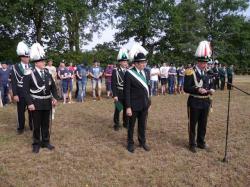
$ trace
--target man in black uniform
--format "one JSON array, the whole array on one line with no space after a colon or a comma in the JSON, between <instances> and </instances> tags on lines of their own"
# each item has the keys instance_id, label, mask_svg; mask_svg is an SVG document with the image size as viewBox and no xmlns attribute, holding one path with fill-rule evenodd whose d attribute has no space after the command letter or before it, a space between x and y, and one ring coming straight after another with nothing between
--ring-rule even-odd
<instances>
[{"instance_id":1,"label":"man in black uniform","mask_svg":"<svg viewBox=\"0 0 250 187\"><path fill-rule=\"evenodd\" d=\"M50 143L50 135L49 128L50 118L52 107L52 105L56 105L57 101L55 98L58 98L55 83L51 75L47 69L45 69L45 54L43 49L41 45L37 43L32 45L30 53L31 60L35 63L35 67L33 71L30 71L29 75L24 77L24 86L25 98L28 105L28 109L31 111L33 122L34 129L33 130L33 152L38 154L40 147L45 147L51 150L55 148ZM41 140L39 139L41 134Z\"/></svg>"},{"instance_id":2,"label":"man in black uniform","mask_svg":"<svg viewBox=\"0 0 250 187\"><path fill-rule=\"evenodd\" d=\"M220 65L219 72L220 79L221 85L220 89L223 90L224 90L225 85L226 73L226 69L225 65Z\"/></svg>"},{"instance_id":3,"label":"man in black uniform","mask_svg":"<svg viewBox=\"0 0 250 187\"><path fill-rule=\"evenodd\" d=\"M112 75L111 86L114 100L115 104L115 109L114 116L113 121L114 119L114 130L118 131L120 127L119 122L119 116L120 112L123 108L125 104L123 91L124 85L124 76L128 66L128 54L126 49L120 49L117 59L119 63L119 66L113 70ZM124 108L123 113L123 125L126 129L128 125L128 118L126 115L126 111Z\"/></svg>"},{"instance_id":4,"label":"man in black uniform","mask_svg":"<svg viewBox=\"0 0 250 187\"><path fill-rule=\"evenodd\" d=\"M212 88L214 88L214 77L213 66L212 68L213 64L210 62L212 61L208 62L208 66L206 71L207 73L207 75L209 79L209 86Z\"/></svg>"},{"instance_id":5,"label":"man in black uniform","mask_svg":"<svg viewBox=\"0 0 250 187\"><path fill-rule=\"evenodd\" d=\"M136 119L138 120L138 140L140 145L144 150L149 151L150 149L146 143L146 139L145 134L147 117L149 108L151 104L150 96L149 91L150 90L149 85L150 76L148 72L144 70L146 63L146 56L147 52L142 46L135 44L130 51L130 55L136 66L128 70L125 74L124 92L126 113L129 117L128 134L128 144L127 148L129 152L133 153L135 149L134 145L133 136Z\"/></svg>"},{"instance_id":6,"label":"man in black uniform","mask_svg":"<svg viewBox=\"0 0 250 187\"><path fill-rule=\"evenodd\" d=\"M14 65L11 72L11 79L12 89L14 100L17 104L17 133L21 135L24 131L25 123L25 111L27 107L27 105L25 101L23 87L23 80L28 71L30 71L31 67L29 63L29 49L27 45L23 42L19 42L18 46L17 47L17 55L21 58L21 62ZM29 125L31 131L32 129L32 121L30 113L29 114Z\"/></svg>"},{"instance_id":7,"label":"man in black uniform","mask_svg":"<svg viewBox=\"0 0 250 187\"><path fill-rule=\"evenodd\" d=\"M188 108L189 126L189 148L194 154L196 151L196 146L202 149L206 149L207 145L205 142L206 129L208 116L211 103L209 95L213 94L214 90L211 87L209 83L209 78L205 69L211 55L211 52L209 44L207 41L201 41L196 51L197 64L194 68L186 70L185 74L184 87L184 91L190 94L188 100L187 104ZM195 142L196 130L196 125L198 121L197 138Z\"/></svg>"},{"instance_id":8,"label":"man in black uniform","mask_svg":"<svg viewBox=\"0 0 250 187\"><path fill-rule=\"evenodd\" d=\"M214 88L212 89L216 89L215 90L220 88L219 79L220 79L219 72L219 64L218 60L215 60L213 71L214 75Z\"/></svg>"}]
</instances>

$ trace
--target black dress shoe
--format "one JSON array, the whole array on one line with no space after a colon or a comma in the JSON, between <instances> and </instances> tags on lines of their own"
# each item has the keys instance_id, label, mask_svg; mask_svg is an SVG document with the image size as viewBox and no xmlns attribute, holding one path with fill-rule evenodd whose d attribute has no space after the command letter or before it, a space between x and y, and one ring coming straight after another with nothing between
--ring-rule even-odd
<instances>
[{"instance_id":1,"label":"black dress shoe","mask_svg":"<svg viewBox=\"0 0 250 187\"><path fill-rule=\"evenodd\" d=\"M134 145L128 145L127 150L132 153L134 153L135 148Z\"/></svg>"},{"instance_id":2,"label":"black dress shoe","mask_svg":"<svg viewBox=\"0 0 250 187\"><path fill-rule=\"evenodd\" d=\"M117 131L118 131L120 127L116 125L114 125L114 130Z\"/></svg>"},{"instance_id":3,"label":"black dress shoe","mask_svg":"<svg viewBox=\"0 0 250 187\"><path fill-rule=\"evenodd\" d=\"M208 149L208 145L206 144L198 144L197 147L201 149Z\"/></svg>"},{"instance_id":4,"label":"black dress shoe","mask_svg":"<svg viewBox=\"0 0 250 187\"><path fill-rule=\"evenodd\" d=\"M32 152L35 153L39 153L40 147L39 145L33 145L33 147Z\"/></svg>"},{"instance_id":5,"label":"black dress shoe","mask_svg":"<svg viewBox=\"0 0 250 187\"><path fill-rule=\"evenodd\" d=\"M150 147L146 144L140 144L140 148L141 147L146 151L150 151Z\"/></svg>"},{"instance_id":6,"label":"black dress shoe","mask_svg":"<svg viewBox=\"0 0 250 187\"><path fill-rule=\"evenodd\" d=\"M56 148L52 145L48 143L44 144L43 143L41 147L44 148L46 148L50 150L52 150Z\"/></svg>"},{"instance_id":7,"label":"black dress shoe","mask_svg":"<svg viewBox=\"0 0 250 187\"><path fill-rule=\"evenodd\" d=\"M128 128L128 125L125 123L123 123L123 127L126 128Z\"/></svg>"},{"instance_id":8,"label":"black dress shoe","mask_svg":"<svg viewBox=\"0 0 250 187\"><path fill-rule=\"evenodd\" d=\"M24 133L24 130L17 130L17 134L20 135Z\"/></svg>"},{"instance_id":9,"label":"black dress shoe","mask_svg":"<svg viewBox=\"0 0 250 187\"><path fill-rule=\"evenodd\" d=\"M196 147L194 146L190 146L189 149L192 153L196 153L197 151L196 152Z\"/></svg>"}]
</instances>

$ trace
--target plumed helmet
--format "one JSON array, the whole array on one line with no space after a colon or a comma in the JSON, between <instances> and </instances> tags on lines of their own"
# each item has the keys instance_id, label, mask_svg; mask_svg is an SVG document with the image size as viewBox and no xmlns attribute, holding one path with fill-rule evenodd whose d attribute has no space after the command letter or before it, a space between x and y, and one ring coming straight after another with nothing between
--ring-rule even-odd
<instances>
[{"instance_id":1,"label":"plumed helmet","mask_svg":"<svg viewBox=\"0 0 250 187\"><path fill-rule=\"evenodd\" d=\"M30 53L29 47L22 41L18 43L16 51L18 56L23 57L29 57Z\"/></svg>"},{"instance_id":2,"label":"plumed helmet","mask_svg":"<svg viewBox=\"0 0 250 187\"><path fill-rule=\"evenodd\" d=\"M212 52L211 50L210 43L207 41L202 41L200 42L195 54L196 59L200 62L206 62L210 61L211 56Z\"/></svg>"},{"instance_id":3,"label":"plumed helmet","mask_svg":"<svg viewBox=\"0 0 250 187\"><path fill-rule=\"evenodd\" d=\"M36 62L41 61L46 59L44 48L38 43L34 43L31 47L30 52L30 57L31 61Z\"/></svg>"},{"instance_id":4,"label":"plumed helmet","mask_svg":"<svg viewBox=\"0 0 250 187\"><path fill-rule=\"evenodd\" d=\"M143 47L139 44L137 43L135 43L132 47L129 53L129 57L131 61L135 62L146 61L146 56L148 53L148 51Z\"/></svg>"},{"instance_id":5,"label":"plumed helmet","mask_svg":"<svg viewBox=\"0 0 250 187\"><path fill-rule=\"evenodd\" d=\"M128 55L128 50L124 48L121 48L119 51L117 58L117 60L118 62L123 61L128 61L129 60Z\"/></svg>"}]
</instances>

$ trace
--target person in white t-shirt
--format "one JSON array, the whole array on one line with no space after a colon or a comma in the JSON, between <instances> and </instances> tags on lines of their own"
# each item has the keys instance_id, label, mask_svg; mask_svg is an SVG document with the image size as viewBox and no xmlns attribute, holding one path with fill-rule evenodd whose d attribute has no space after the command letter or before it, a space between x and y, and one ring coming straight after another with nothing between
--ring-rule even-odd
<instances>
[{"instance_id":1,"label":"person in white t-shirt","mask_svg":"<svg viewBox=\"0 0 250 187\"><path fill-rule=\"evenodd\" d=\"M160 70L161 86L161 92L164 96L166 94L166 90L168 79L169 66L165 63L164 62L161 68L160 66Z\"/></svg>"},{"instance_id":2,"label":"person in white t-shirt","mask_svg":"<svg viewBox=\"0 0 250 187\"><path fill-rule=\"evenodd\" d=\"M156 64L154 64L152 69L150 71L150 75L151 91L151 96L154 95L154 96L158 95L158 76L160 75L160 71L159 68L157 68Z\"/></svg>"},{"instance_id":3,"label":"person in white t-shirt","mask_svg":"<svg viewBox=\"0 0 250 187\"><path fill-rule=\"evenodd\" d=\"M50 74L51 74L54 81L56 80L57 74L56 68L57 67L53 66L53 62L50 58L50 60L48 60L47 66L44 68L48 69Z\"/></svg>"}]
</instances>

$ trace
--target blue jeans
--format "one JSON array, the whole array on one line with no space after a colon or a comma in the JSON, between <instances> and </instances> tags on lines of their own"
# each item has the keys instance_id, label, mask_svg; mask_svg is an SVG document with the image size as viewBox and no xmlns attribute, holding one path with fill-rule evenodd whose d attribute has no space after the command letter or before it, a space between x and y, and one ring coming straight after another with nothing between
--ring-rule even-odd
<instances>
[{"instance_id":1,"label":"blue jeans","mask_svg":"<svg viewBox=\"0 0 250 187\"><path fill-rule=\"evenodd\" d=\"M86 95L86 91L87 79L81 79L83 80L78 80L78 87L79 91L78 89L77 101L79 102L83 101Z\"/></svg>"},{"instance_id":2,"label":"blue jeans","mask_svg":"<svg viewBox=\"0 0 250 187\"><path fill-rule=\"evenodd\" d=\"M8 104L9 100L8 96L9 90L9 88L8 83L3 83L2 86L0 86L1 97L3 105L4 105Z\"/></svg>"},{"instance_id":3,"label":"blue jeans","mask_svg":"<svg viewBox=\"0 0 250 187\"><path fill-rule=\"evenodd\" d=\"M151 86L151 97L152 95L156 96L158 91L158 81L150 80Z\"/></svg>"},{"instance_id":4,"label":"blue jeans","mask_svg":"<svg viewBox=\"0 0 250 187\"><path fill-rule=\"evenodd\" d=\"M168 79L168 83L169 85L168 86L169 90L169 94L174 94L175 82L175 77L169 77Z\"/></svg>"}]
</instances>

